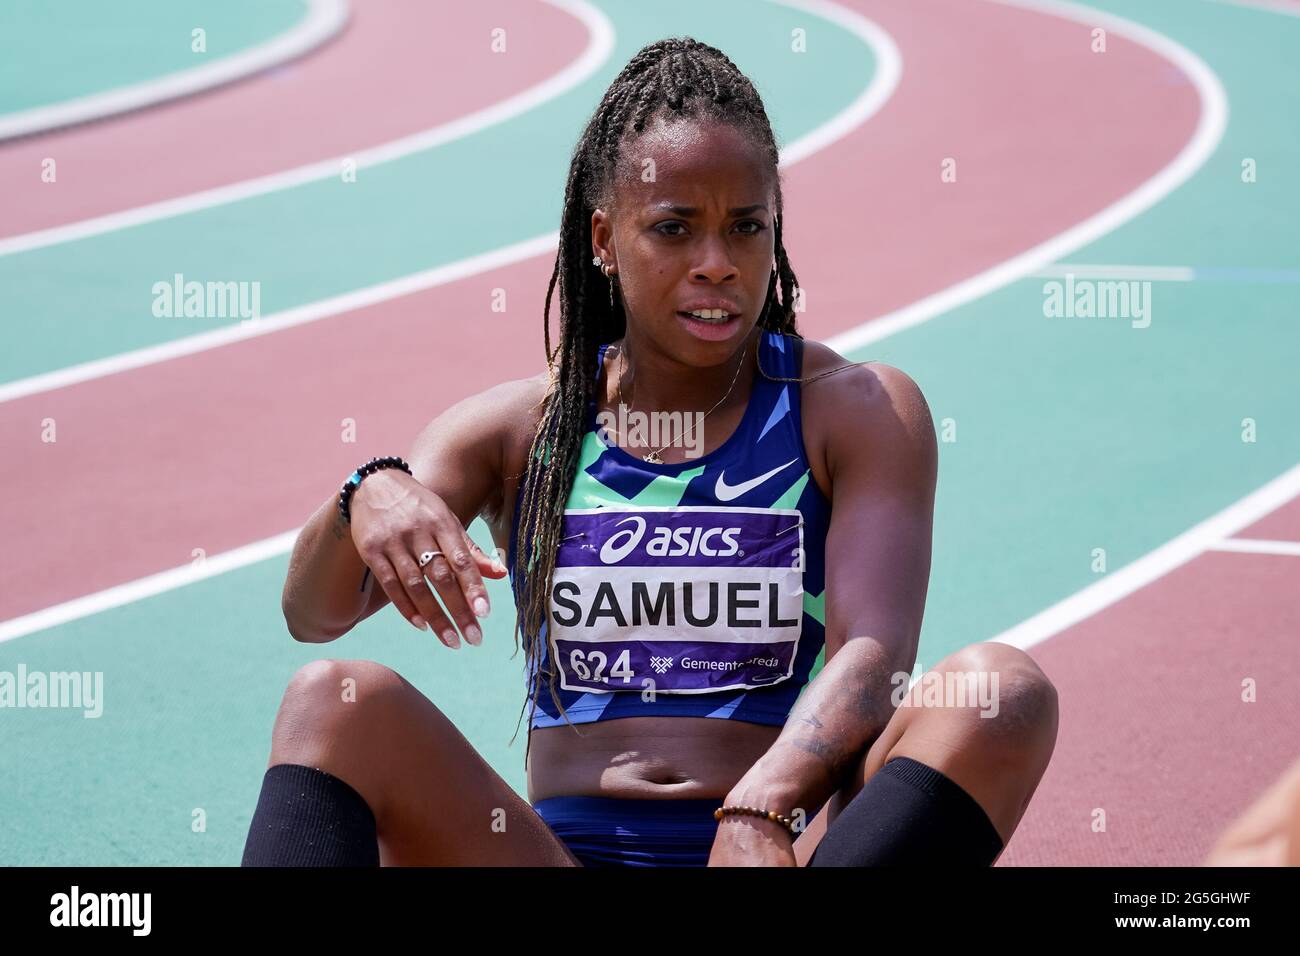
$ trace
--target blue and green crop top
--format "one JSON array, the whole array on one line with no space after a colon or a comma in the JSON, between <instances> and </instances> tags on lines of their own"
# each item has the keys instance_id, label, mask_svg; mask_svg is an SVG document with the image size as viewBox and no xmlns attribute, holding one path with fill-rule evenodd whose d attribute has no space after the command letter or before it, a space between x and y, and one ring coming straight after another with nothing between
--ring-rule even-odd
<instances>
[{"instance_id":1,"label":"blue and green crop top","mask_svg":"<svg viewBox=\"0 0 1300 956\"><path fill-rule=\"evenodd\" d=\"M832 507L812 477L802 438L799 383L773 381L756 371L749 401L738 429L715 451L677 463L652 464L606 440L592 401L578 469L567 501L540 664L545 674L552 658L559 661L558 694L571 722L584 723L636 716L696 716L782 726L818 661L824 646L824 546ZM773 377L798 378L802 367L803 339L764 330L759 337L762 369ZM564 724L544 677L529 728ZM508 560L513 582L516 572L519 495L516 500ZM599 379L607 346L601 346L595 378ZM526 688L534 687L535 668L528 671Z\"/></svg>"}]
</instances>

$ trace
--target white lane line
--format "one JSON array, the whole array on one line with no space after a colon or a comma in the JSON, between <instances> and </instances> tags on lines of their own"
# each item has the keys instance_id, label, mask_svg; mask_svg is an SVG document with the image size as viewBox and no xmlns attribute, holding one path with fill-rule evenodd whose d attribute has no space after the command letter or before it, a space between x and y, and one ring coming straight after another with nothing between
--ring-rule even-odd
<instances>
[{"instance_id":1,"label":"white lane line","mask_svg":"<svg viewBox=\"0 0 1300 956\"><path fill-rule=\"evenodd\" d=\"M558 231L539 237L407 276L233 325L33 376L0 385L0 403L161 362L322 319L465 278L554 250L558 241Z\"/></svg>"},{"instance_id":2,"label":"white lane line","mask_svg":"<svg viewBox=\"0 0 1300 956\"><path fill-rule=\"evenodd\" d=\"M1300 17L1300 5L1286 0L1208 0L1212 2L1247 9L1254 9L1259 11L1286 15L1294 17Z\"/></svg>"},{"instance_id":3,"label":"white lane line","mask_svg":"<svg viewBox=\"0 0 1300 956\"><path fill-rule=\"evenodd\" d=\"M1162 281L1192 281L1196 278L1194 268L1179 266L1150 266L1138 265L1059 263L1033 272L1033 278L1064 278L1070 275L1083 279L1139 280Z\"/></svg>"},{"instance_id":4,"label":"white lane line","mask_svg":"<svg viewBox=\"0 0 1300 956\"><path fill-rule=\"evenodd\" d=\"M877 24L855 11L829 0L768 0L774 4L804 11L836 23L863 41L871 48L875 61L875 69L869 85L844 110L781 150L779 165L786 168L820 151L864 124L894 95L902 74L903 58L893 38Z\"/></svg>"},{"instance_id":5,"label":"white lane line","mask_svg":"<svg viewBox=\"0 0 1300 956\"><path fill-rule=\"evenodd\" d=\"M1050 12L1059 9L1069 18L1107 28L1156 50L1182 67L1194 80L1202 99L1202 113L1194 136L1169 165L1124 199L1054 239L991 270L892 314L894 326L882 334L862 338L857 344L873 341L925 320L974 296L969 287L977 282L985 286L981 294L1054 261L1077 245L1094 239L1141 212L1191 176L1214 150L1226 127L1227 99L1219 80L1200 59L1174 41L1128 20L1055 0L991 0ZM991 639L1026 648L1086 617L1180 565L1216 541L1223 539L1300 493L1300 465L1136 562ZM42 629L49 624L12 626L76 604L83 598L0 624L0 642ZM856 333L870 332L884 320L876 319L829 342L841 351L852 346L842 345ZM60 618L60 622L93 613L94 609ZM1064 246L1043 257L1041 250L1055 245ZM992 275L1004 275L1003 281L990 285ZM247 547L255 548L280 539L269 539ZM278 553L290 550L292 539ZM939 307L945 299L953 303Z\"/></svg>"},{"instance_id":6,"label":"white lane line","mask_svg":"<svg viewBox=\"0 0 1300 956\"><path fill-rule=\"evenodd\" d=\"M558 244L558 230L501 248L327 299L306 304L252 321L222 328L0 384L0 403L157 363L313 321L466 278L546 253L553 255ZM788 166L824 149L870 118L893 95L902 72L902 59L894 40L877 25L858 14L822 0L773 0L835 21L870 45L876 60L876 69L868 86L843 110L788 146L781 153L781 166ZM582 60L594 60L593 69L606 58L613 41L612 26L605 19L588 22L593 38ZM329 175L337 175L337 166L332 166Z\"/></svg>"},{"instance_id":7,"label":"white lane line","mask_svg":"<svg viewBox=\"0 0 1300 956\"><path fill-rule=\"evenodd\" d=\"M1249 553L1292 556L1300 556L1300 541L1254 539L1244 538L1230 538L1211 546L1208 550L1228 552Z\"/></svg>"},{"instance_id":8,"label":"white lane line","mask_svg":"<svg viewBox=\"0 0 1300 956\"><path fill-rule=\"evenodd\" d=\"M967 300L1056 260L1079 244L1094 239L1144 210L1189 177L1210 155L1222 136L1227 116L1227 100L1220 81L1199 58L1173 41L1131 21L1053 0L991 0L1043 10L1063 8L1071 19L1104 26L1160 52L1187 70L1197 87L1202 99L1202 113L1193 136L1171 163L1127 197L1099 214L1030 252L892 314L894 328L860 341L868 342L924 321ZM1013 643L1018 640L1034 643L1049 634L1033 637L1090 604L1076 595L993 639ZM0 624L0 641L10 640L51 625L41 623L41 613L57 614L63 609L77 606L82 598ZM1066 248L1050 251L1046 256L1032 254L1059 241L1062 236L1074 236L1072 242L1059 243ZM1094 586L1123 584L1120 576L1135 566L1131 565ZM828 341L842 351L848 346L841 344L855 334L851 332ZM855 331L860 334L882 324L883 319L870 320ZM93 608L59 618L60 623L93 613ZM1277 481L1285 479L1300 483L1299 466ZM1215 539L1225 537L1247 523L1243 522L1214 535ZM265 557L291 550L291 541L278 549L270 548ZM281 539L284 535L248 546L253 549ZM984 287L980 293L971 292L971 286L978 283ZM558 235L553 233L541 238L553 243ZM1134 589L1146 582L1138 576ZM1002 282L994 282L992 276L1003 275ZM1086 234L1080 238L1079 231L1086 226ZM1155 190L1147 189L1154 183L1159 184Z\"/></svg>"},{"instance_id":9,"label":"white lane line","mask_svg":"<svg viewBox=\"0 0 1300 956\"><path fill-rule=\"evenodd\" d=\"M1222 138L1228 118L1228 100L1220 80L1198 56L1174 40L1129 19L1062 0L988 0L995 2L1053 15L1110 31L1146 47L1179 67L1193 82L1201 101L1201 113L1193 135L1170 164L1119 201L1043 243L974 276L828 340L826 344L840 352L857 349L933 318L1056 262L1064 256L1110 232L1145 211L1188 180L1214 152Z\"/></svg>"},{"instance_id":10,"label":"white lane line","mask_svg":"<svg viewBox=\"0 0 1300 956\"><path fill-rule=\"evenodd\" d=\"M555 253L558 231L498 250L358 291L231 328L132 353L140 359L133 365L106 367L106 363L119 363L126 355L76 368L84 370L82 376L61 382L67 384L191 352L302 323L402 295L468 275L492 269L545 252ZM0 643L194 582L289 552L301 528L205 559L203 563L173 569L0 623ZM828 17L861 37L873 50L877 67L867 88L842 111L789 146L782 154L782 164L799 161L834 142L874 115L896 89L902 70L902 58L894 41L879 26L856 13L824 0L771 0ZM41 377L46 387L30 389L21 395L60 386L55 379L76 370L68 369ZM21 382L0 388L0 402L18 397L13 387ZM100 366L94 374L84 374L90 365Z\"/></svg>"},{"instance_id":11,"label":"white lane line","mask_svg":"<svg viewBox=\"0 0 1300 956\"><path fill-rule=\"evenodd\" d=\"M1163 576L1207 550L1218 550L1233 533L1251 524L1300 494L1300 464L1267 484L1137 560L1020 623L989 639L1026 649L1094 615L1119 600ZM1189 71L1202 97L1203 114L1193 141L1200 139L1203 131L1217 127L1212 144L1202 144L1203 155L1170 189L1191 175L1221 138L1227 117L1227 101L1220 82L1203 62L1186 50L1187 56L1193 57L1198 68ZM1097 13L1094 17L1082 7L1080 21L1114 29L1112 15ZM1188 65L1171 50L1167 55L1187 71ZM994 0L1026 6L1031 0ZM1222 115L1207 121L1206 114L1211 108ZM1164 37L1165 42L1181 49L1174 41ZM1140 28L1154 38L1161 35Z\"/></svg>"},{"instance_id":12,"label":"white lane line","mask_svg":"<svg viewBox=\"0 0 1300 956\"><path fill-rule=\"evenodd\" d=\"M306 16L289 30L249 49L203 65L136 84L0 116L0 141L16 138L128 112L189 95L240 79L298 57L315 48L339 32L347 21L349 12L347 0L304 0L308 7Z\"/></svg>"},{"instance_id":13,"label":"white lane line","mask_svg":"<svg viewBox=\"0 0 1300 956\"><path fill-rule=\"evenodd\" d=\"M84 239L338 176L345 160L353 161L358 169L389 162L475 133L529 111L585 81L605 63L614 48L614 28L605 14L585 0L544 0L576 17L588 29L588 43L581 55L562 70L543 81L493 105L450 121L366 150L330 158L283 171L81 221L0 239L0 257Z\"/></svg>"},{"instance_id":14,"label":"white lane line","mask_svg":"<svg viewBox=\"0 0 1300 956\"><path fill-rule=\"evenodd\" d=\"M1300 464L1216 514L1133 562L996 636L988 639L1026 649L1080 622L1177 568L1296 497L1300 492Z\"/></svg>"},{"instance_id":15,"label":"white lane line","mask_svg":"<svg viewBox=\"0 0 1300 956\"><path fill-rule=\"evenodd\" d=\"M289 552L293 547L299 528L285 533L206 558L200 562L171 569L110 588L0 623L0 643L143 599Z\"/></svg>"}]
</instances>

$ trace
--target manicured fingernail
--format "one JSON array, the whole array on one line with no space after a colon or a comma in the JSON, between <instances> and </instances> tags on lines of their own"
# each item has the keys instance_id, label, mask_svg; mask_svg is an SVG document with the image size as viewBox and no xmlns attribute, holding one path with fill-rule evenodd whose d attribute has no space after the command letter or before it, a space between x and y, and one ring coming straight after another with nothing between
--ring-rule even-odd
<instances>
[{"instance_id":1,"label":"manicured fingernail","mask_svg":"<svg viewBox=\"0 0 1300 956\"><path fill-rule=\"evenodd\" d=\"M424 619L418 615L411 618L411 623L418 628L422 630L427 630L428 626Z\"/></svg>"},{"instance_id":2,"label":"manicured fingernail","mask_svg":"<svg viewBox=\"0 0 1300 956\"><path fill-rule=\"evenodd\" d=\"M445 642L453 649L460 647L460 641L457 633L453 628L448 628L442 635Z\"/></svg>"},{"instance_id":3,"label":"manicured fingernail","mask_svg":"<svg viewBox=\"0 0 1300 956\"><path fill-rule=\"evenodd\" d=\"M490 610L487 600L481 597L477 597L472 604L475 612L478 617L484 617L488 615Z\"/></svg>"},{"instance_id":4,"label":"manicured fingernail","mask_svg":"<svg viewBox=\"0 0 1300 956\"><path fill-rule=\"evenodd\" d=\"M474 625L469 625L465 630L465 636L469 643L476 646L481 645L482 635L480 629Z\"/></svg>"}]
</instances>

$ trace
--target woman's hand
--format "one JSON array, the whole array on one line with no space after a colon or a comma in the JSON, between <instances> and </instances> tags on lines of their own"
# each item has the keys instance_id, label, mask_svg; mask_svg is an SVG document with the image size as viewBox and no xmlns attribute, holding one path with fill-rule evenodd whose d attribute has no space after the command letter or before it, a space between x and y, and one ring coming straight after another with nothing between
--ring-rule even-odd
<instances>
[{"instance_id":1,"label":"woman's hand","mask_svg":"<svg viewBox=\"0 0 1300 956\"><path fill-rule=\"evenodd\" d=\"M501 579L509 573L498 557L485 554L470 538L457 516L441 498L414 478L397 469L384 469L367 476L354 491L350 502L351 534L358 553L397 610L417 628L431 627L447 647L458 648L461 642L450 616L470 644L480 645L482 637L474 615L485 617L490 609L482 574ZM422 553L442 551L421 568L419 560ZM439 606L425 580L432 583L443 604Z\"/></svg>"},{"instance_id":2,"label":"woman's hand","mask_svg":"<svg viewBox=\"0 0 1300 956\"><path fill-rule=\"evenodd\" d=\"M782 824L765 819L742 815L727 815L720 821L707 866L796 866L792 835Z\"/></svg>"}]
</instances>

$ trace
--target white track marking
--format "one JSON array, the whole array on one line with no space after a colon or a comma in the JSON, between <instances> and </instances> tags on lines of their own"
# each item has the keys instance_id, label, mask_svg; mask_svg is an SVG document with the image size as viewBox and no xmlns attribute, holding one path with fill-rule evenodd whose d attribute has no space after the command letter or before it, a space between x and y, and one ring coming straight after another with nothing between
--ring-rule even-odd
<instances>
[{"instance_id":1,"label":"white track marking","mask_svg":"<svg viewBox=\"0 0 1300 956\"><path fill-rule=\"evenodd\" d=\"M249 49L198 67L180 71L140 83L0 116L0 142L132 111L196 93L238 80L305 54L337 34L348 20L348 0L304 0L308 8L306 16L289 30Z\"/></svg>"},{"instance_id":2,"label":"white track marking","mask_svg":"<svg viewBox=\"0 0 1300 956\"><path fill-rule=\"evenodd\" d=\"M1300 494L1300 464L1267 484L1141 558L994 637L989 639L1026 649L1091 616L1210 549L1220 549L1228 537ZM1200 143L1200 159L1187 158L1176 181L1166 187L1168 191L1187 179L1212 151L1223 134L1228 113L1227 100L1220 82L1205 64L1188 51L1183 51L1194 60L1195 69L1189 69L1190 64L1170 50L1167 54L1194 78L1202 99L1203 112L1196 134L1175 161L1176 167L1194 144ZM1077 20L1114 30L1114 17L1109 14L1093 15L1081 7ZM1038 5L1031 0L994 0L1024 6ZM1172 40L1164 39L1177 50L1184 50ZM1160 37L1142 26L1143 34ZM1212 109L1218 117L1206 117ZM1135 193L1120 202L1130 201Z\"/></svg>"},{"instance_id":3,"label":"white track marking","mask_svg":"<svg viewBox=\"0 0 1300 956\"><path fill-rule=\"evenodd\" d=\"M1208 550L1227 552L1249 553L1292 556L1300 556L1300 542L1296 541L1237 538L1230 538L1208 547Z\"/></svg>"},{"instance_id":4,"label":"white track marking","mask_svg":"<svg viewBox=\"0 0 1300 956\"><path fill-rule=\"evenodd\" d=\"M836 23L865 42L872 50L876 63L871 82L844 110L781 150L779 166L788 167L822 150L862 125L890 99L896 90L902 74L903 59L891 36L875 23L859 13L828 0L768 0L778 5L800 10Z\"/></svg>"},{"instance_id":5,"label":"white track marking","mask_svg":"<svg viewBox=\"0 0 1300 956\"><path fill-rule=\"evenodd\" d=\"M989 639L1026 649L1080 622L1177 568L1288 502L1300 493L1300 464L1211 517L1142 557L1015 626Z\"/></svg>"},{"instance_id":6,"label":"white track marking","mask_svg":"<svg viewBox=\"0 0 1300 956\"><path fill-rule=\"evenodd\" d=\"M585 81L605 63L614 48L614 28L604 13L584 0L544 0L572 14L588 29L588 44L580 56L555 75L489 107L372 148L315 162L280 172L81 221L0 239L0 256L11 255L58 244L80 240L338 176L344 160L351 160L360 169L385 163L467 136L511 119L543 104Z\"/></svg>"},{"instance_id":7,"label":"white track marking","mask_svg":"<svg viewBox=\"0 0 1300 956\"><path fill-rule=\"evenodd\" d=\"M0 387L0 401L7 400L194 352L383 301L548 252L554 254L559 237L556 231L527 241L420 273L233 327L21 381ZM289 552L301 528L208 558L199 565L185 565L0 623L1 643ZM871 47L878 63L869 86L844 110L787 147L782 156L783 163L799 161L843 136L875 114L896 88L903 64L895 42L878 26L853 12L819 0L772 0L831 18L864 39Z\"/></svg>"},{"instance_id":8,"label":"white track marking","mask_svg":"<svg viewBox=\"0 0 1300 956\"><path fill-rule=\"evenodd\" d=\"M1059 263L1034 272L1033 276L1039 278L1063 278L1069 275L1082 279L1142 280L1161 281L1194 281L1196 272L1192 267L1174 266L1157 266Z\"/></svg>"},{"instance_id":9,"label":"white track marking","mask_svg":"<svg viewBox=\"0 0 1300 956\"><path fill-rule=\"evenodd\" d=\"M1210 0L1208 1L1247 9L1254 9L1259 11L1280 14L1295 17L1300 17L1300 6L1295 3L1289 3L1284 0Z\"/></svg>"},{"instance_id":10,"label":"white track marking","mask_svg":"<svg viewBox=\"0 0 1300 956\"><path fill-rule=\"evenodd\" d=\"M1199 58L1174 41L1131 21L1054 0L990 0L1060 14L1080 22L1102 25L1166 55L1191 75L1202 97L1202 113L1194 136L1169 165L1120 202L1024 255L892 314L896 328L863 341L873 341L920 322L1041 267L1142 212L1192 175L1214 150L1226 127L1227 101L1220 81ZM1025 647L1090 614L1173 568L1170 555L1180 553L1180 543L1212 523L1215 531L1198 546L1224 538L1300 492L1299 465L1206 522L1093 586L992 639ZM0 643L136 599L130 596L116 598L139 581L0 623ZM214 563L224 571L290 551L297 530L210 558L197 569L177 569L141 580L152 581L169 574L193 573L199 577L178 580L172 587L212 575ZM114 603L85 603L112 594ZM881 324L879 318L865 323L858 331ZM981 293L970 292L972 282L983 286ZM920 317L899 318L913 308ZM538 238L555 242L557 232ZM170 588L162 587L149 592L149 597ZM1045 260L1040 250L1053 249ZM951 305L935 306L946 298ZM1004 276L994 284L993 275Z\"/></svg>"},{"instance_id":11,"label":"white track marking","mask_svg":"<svg viewBox=\"0 0 1300 956\"><path fill-rule=\"evenodd\" d=\"M989 0L1104 28L1150 49L1178 66L1194 83L1201 101L1201 114L1192 137L1170 164L1119 201L1041 244L959 283L827 340L825 344L842 353L862 347L919 324L1052 264L1067 254L1103 236L1142 213L1187 181L1205 162L1221 142L1228 118L1228 99L1219 79L1197 55L1172 39L1128 19L1061 0Z\"/></svg>"},{"instance_id":12,"label":"white track marking","mask_svg":"<svg viewBox=\"0 0 1300 956\"><path fill-rule=\"evenodd\" d=\"M309 303L253 321L221 328L0 384L0 403L149 365L313 321L466 278L547 253L554 254L558 244L558 230L502 248L327 299ZM846 108L787 147L780 156L783 167L799 161L823 149L869 119L892 96L901 75L902 60L894 41L878 26L855 13L819 0L772 0L832 19L864 40L873 50L877 67L868 86ZM593 61L581 71L584 75L605 59L613 42L612 26L603 20L587 23L594 36L582 61ZM329 175L337 175L337 164L330 166ZM0 255L6 241L0 239Z\"/></svg>"},{"instance_id":13,"label":"white track marking","mask_svg":"<svg viewBox=\"0 0 1300 956\"><path fill-rule=\"evenodd\" d=\"M555 249L559 233L553 233L407 276L233 325L33 376L0 385L0 403L196 353L369 306L502 267Z\"/></svg>"},{"instance_id":14,"label":"white track marking","mask_svg":"<svg viewBox=\"0 0 1300 956\"><path fill-rule=\"evenodd\" d=\"M299 529L291 531L213 556L196 563L174 568L78 598L0 623L0 643L143 599L289 552L292 548Z\"/></svg>"}]
</instances>

